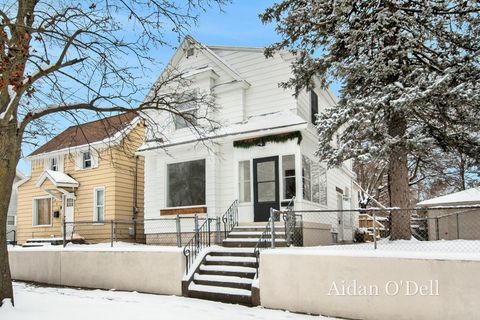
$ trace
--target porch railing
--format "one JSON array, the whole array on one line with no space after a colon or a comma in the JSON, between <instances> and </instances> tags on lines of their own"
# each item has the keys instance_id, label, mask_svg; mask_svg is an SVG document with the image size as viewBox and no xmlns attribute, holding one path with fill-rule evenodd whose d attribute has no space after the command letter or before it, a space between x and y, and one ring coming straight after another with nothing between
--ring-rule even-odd
<instances>
[{"instance_id":1,"label":"porch railing","mask_svg":"<svg viewBox=\"0 0 480 320\"><path fill-rule=\"evenodd\" d=\"M236 226L238 225L238 200L235 200L223 215L222 217L222 221L224 225L224 238L227 238L228 233Z\"/></svg>"},{"instance_id":2,"label":"porch railing","mask_svg":"<svg viewBox=\"0 0 480 320\"><path fill-rule=\"evenodd\" d=\"M285 211L281 211L271 208L270 211L270 217L266 225L255 246L254 251L256 262L257 276L258 272L260 252L265 249L271 248L274 249L275 247L276 236L275 231L275 220L277 220L277 217L283 216L285 227L285 237L288 246L292 243L292 235L296 228L296 218L293 210L295 199L293 196L288 204Z\"/></svg>"},{"instance_id":3,"label":"porch railing","mask_svg":"<svg viewBox=\"0 0 480 320\"><path fill-rule=\"evenodd\" d=\"M188 273L190 267L193 263L201 250L211 245L211 232L210 223L216 219L208 218L199 226L199 221L197 216L195 214L195 229L194 227L195 232L194 235L190 241L188 241L183 250L186 260L186 273Z\"/></svg>"},{"instance_id":4,"label":"porch railing","mask_svg":"<svg viewBox=\"0 0 480 320\"><path fill-rule=\"evenodd\" d=\"M220 220L217 218L207 218L200 226L198 217L195 214L195 219L194 236L188 241L183 250L186 260L186 271L187 275L198 254L205 248L210 247L212 243L212 237L211 222L215 220L215 237L213 242L220 242L219 235L221 234L220 227ZM238 223L238 200L235 200L223 215L222 219L224 226L225 237Z\"/></svg>"}]
</instances>

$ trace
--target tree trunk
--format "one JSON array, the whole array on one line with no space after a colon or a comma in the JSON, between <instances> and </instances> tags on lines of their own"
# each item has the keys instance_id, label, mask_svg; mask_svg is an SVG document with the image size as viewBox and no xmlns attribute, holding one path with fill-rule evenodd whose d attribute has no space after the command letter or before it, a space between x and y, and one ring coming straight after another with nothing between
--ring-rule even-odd
<instances>
[{"instance_id":1,"label":"tree trunk","mask_svg":"<svg viewBox=\"0 0 480 320\"><path fill-rule=\"evenodd\" d=\"M6 223L9 204L12 191L12 187L16 174L16 167L19 159L20 151L20 139L17 133L16 122L11 121L10 123L0 121L0 307L3 300L9 298L14 303L11 277L9 265L8 254L6 243Z\"/></svg>"},{"instance_id":2,"label":"tree trunk","mask_svg":"<svg viewBox=\"0 0 480 320\"><path fill-rule=\"evenodd\" d=\"M408 152L406 147L402 144L397 144L392 149L389 157L388 172L388 178L390 198L390 207L396 207L404 209L410 207L409 198L409 177L407 163L407 156ZM397 240L402 239L409 240L411 236L410 222L411 214L409 211L393 211L391 215L391 227L390 240ZM390 120L389 127L389 133L392 138L402 138L406 131L406 121L402 113L395 112Z\"/></svg>"}]
</instances>

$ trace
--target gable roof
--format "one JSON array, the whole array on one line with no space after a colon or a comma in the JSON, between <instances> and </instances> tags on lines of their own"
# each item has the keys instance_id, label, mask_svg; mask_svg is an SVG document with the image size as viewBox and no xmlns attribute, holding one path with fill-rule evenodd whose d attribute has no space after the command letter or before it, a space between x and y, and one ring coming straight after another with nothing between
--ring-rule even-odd
<instances>
[{"instance_id":1,"label":"gable roof","mask_svg":"<svg viewBox=\"0 0 480 320\"><path fill-rule=\"evenodd\" d=\"M38 179L36 183L36 187L40 187L46 179L48 179L53 183L55 187L78 187L79 185L78 181L77 181L68 175L62 172L49 170L45 170L42 174Z\"/></svg>"},{"instance_id":2,"label":"gable roof","mask_svg":"<svg viewBox=\"0 0 480 320\"><path fill-rule=\"evenodd\" d=\"M213 50L206 46L201 43L189 35L187 35L179 46L177 50L169 61L168 66L175 66L184 54L185 49L189 44L195 45L200 49L202 53L220 68L229 75L236 81L243 82L246 86L250 86L250 84L229 64L224 60L217 55ZM165 70L169 69L167 67Z\"/></svg>"},{"instance_id":3,"label":"gable roof","mask_svg":"<svg viewBox=\"0 0 480 320\"><path fill-rule=\"evenodd\" d=\"M71 126L29 155L29 157L45 153L85 145L115 137L115 135L129 127L129 126L138 115L134 112L131 112L109 117L99 120L75 126Z\"/></svg>"},{"instance_id":4,"label":"gable roof","mask_svg":"<svg viewBox=\"0 0 480 320\"><path fill-rule=\"evenodd\" d=\"M418 203L417 205L420 206L441 205L464 204L466 205L471 204L480 204L480 187L476 187L447 195L426 200Z\"/></svg>"}]
</instances>

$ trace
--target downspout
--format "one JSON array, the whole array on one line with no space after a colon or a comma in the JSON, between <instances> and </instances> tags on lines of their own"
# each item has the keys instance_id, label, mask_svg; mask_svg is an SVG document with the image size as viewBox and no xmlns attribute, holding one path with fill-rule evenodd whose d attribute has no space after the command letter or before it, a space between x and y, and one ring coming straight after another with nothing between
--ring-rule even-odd
<instances>
[{"instance_id":1,"label":"downspout","mask_svg":"<svg viewBox=\"0 0 480 320\"><path fill-rule=\"evenodd\" d=\"M135 157L135 161L134 180L134 188L133 193L134 191L133 197L134 201L133 202L133 214L132 219L136 219L138 212L138 157L140 156L136 155Z\"/></svg>"}]
</instances>

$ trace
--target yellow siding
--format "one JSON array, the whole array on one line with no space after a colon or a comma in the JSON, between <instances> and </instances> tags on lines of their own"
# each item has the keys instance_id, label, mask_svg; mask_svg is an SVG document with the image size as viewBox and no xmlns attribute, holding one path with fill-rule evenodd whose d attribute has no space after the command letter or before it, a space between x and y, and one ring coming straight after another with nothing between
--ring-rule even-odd
<instances>
[{"instance_id":1,"label":"yellow siding","mask_svg":"<svg viewBox=\"0 0 480 320\"><path fill-rule=\"evenodd\" d=\"M64 164L64 171L80 183L75 192L76 199L74 208L75 212L74 221L93 222L94 208L94 187L105 187L105 220L132 220L134 197L135 150L143 143L144 125L139 125L126 136L120 144L99 152L98 167L90 169L80 170L75 170L75 155L65 155ZM40 188L36 186L36 182L44 170L43 161L32 161L31 179L19 187L18 193L17 238L19 243L24 243L27 239L45 237L62 237L62 215L61 201L54 201L52 210L60 210L60 218L52 218L53 222L51 227L33 227L33 198L37 196L44 196L49 195L42 188L53 188L51 182L46 180ZM75 232L84 237L89 233L105 234L104 238L97 241L109 240L106 236L110 231L110 223L103 225L76 226ZM138 157L137 190L139 217L143 217L143 158Z\"/></svg>"}]
</instances>

